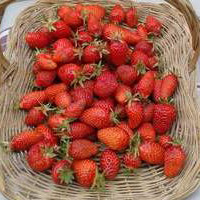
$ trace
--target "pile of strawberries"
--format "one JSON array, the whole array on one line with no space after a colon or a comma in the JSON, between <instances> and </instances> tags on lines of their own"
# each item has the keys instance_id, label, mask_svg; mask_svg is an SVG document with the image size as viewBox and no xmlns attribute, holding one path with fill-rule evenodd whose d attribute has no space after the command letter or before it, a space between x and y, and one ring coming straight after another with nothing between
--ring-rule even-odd
<instances>
[{"instance_id":1,"label":"pile of strawberries","mask_svg":"<svg viewBox=\"0 0 200 200\"><path fill-rule=\"evenodd\" d=\"M84 187L95 187L102 188L105 184L105 180L114 180L120 170L132 173L144 163L164 166L164 174L171 178L177 176L183 168L186 156L181 145L168 134L177 116L177 111L171 100L178 85L178 77L172 73L162 74L158 64L158 58L153 47L152 38L161 37L162 22L152 16L147 16L144 23L140 23L136 8L125 9L120 5L115 5L109 12L99 5L86 5L78 4L73 8L66 5L60 6L57 11L58 20L46 20L43 27L37 31L26 33L26 42L31 49L36 49L35 63L33 65L33 72L35 76L34 86L38 89L24 95L21 99L19 107L28 112L25 118L25 124L35 128L24 131L13 138L9 147L14 151L27 151L27 161L30 167L37 172L51 171L53 181L58 184L69 184L74 180Z\"/></svg>"}]
</instances>

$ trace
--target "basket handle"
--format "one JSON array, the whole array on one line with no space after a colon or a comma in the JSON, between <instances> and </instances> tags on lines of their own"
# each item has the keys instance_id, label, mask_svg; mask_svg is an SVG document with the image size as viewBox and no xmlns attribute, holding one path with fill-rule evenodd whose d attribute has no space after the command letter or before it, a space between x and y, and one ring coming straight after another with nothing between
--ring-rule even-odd
<instances>
[{"instance_id":1,"label":"basket handle","mask_svg":"<svg viewBox=\"0 0 200 200\"><path fill-rule=\"evenodd\" d=\"M194 53L194 55L192 59L191 58L191 62L189 65L189 71L191 72L195 69L196 65L200 52L200 26L198 17L195 12L189 0L163 0L177 8L184 16L189 26L192 37L192 42ZM5 70L9 63L4 56L0 44L0 73ZM0 11L4 11L4 10L7 5L16 0L2 0L4 1L0 3ZM38 2L47 2L50 0L38 0Z\"/></svg>"}]
</instances>

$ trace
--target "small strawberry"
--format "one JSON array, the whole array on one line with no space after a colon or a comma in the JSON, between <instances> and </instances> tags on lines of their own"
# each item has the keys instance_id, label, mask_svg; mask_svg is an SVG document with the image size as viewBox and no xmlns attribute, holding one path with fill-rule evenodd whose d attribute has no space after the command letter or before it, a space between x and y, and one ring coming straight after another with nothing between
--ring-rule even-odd
<instances>
[{"instance_id":1,"label":"small strawberry","mask_svg":"<svg viewBox=\"0 0 200 200\"><path fill-rule=\"evenodd\" d=\"M109 16L110 21L114 23L120 23L124 21L125 17L125 12L121 5L117 4L112 8L112 9Z\"/></svg>"},{"instance_id":2,"label":"small strawberry","mask_svg":"<svg viewBox=\"0 0 200 200\"><path fill-rule=\"evenodd\" d=\"M89 33L95 37L98 37L102 35L102 26L101 22L98 18L97 19L95 15L91 14L90 14L88 18L87 27Z\"/></svg>"},{"instance_id":3,"label":"small strawberry","mask_svg":"<svg viewBox=\"0 0 200 200\"><path fill-rule=\"evenodd\" d=\"M156 133L153 126L151 125L153 124L148 123L144 123L142 124L138 127L137 132L138 132L140 136L143 141L150 141L154 142L156 139Z\"/></svg>"},{"instance_id":4,"label":"small strawberry","mask_svg":"<svg viewBox=\"0 0 200 200\"><path fill-rule=\"evenodd\" d=\"M47 98L46 93L43 91L32 91L34 92L30 92L25 95L21 98L20 105L19 104L20 109L30 110L32 108L36 106L40 106L39 105L44 103L45 101L46 103Z\"/></svg>"},{"instance_id":5,"label":"small strawberry","mask_svg":"<svg viewBox=\"0 0 200 200\"><path fill-rule=\"evenodd\" d=\"M136 51L133 52L131 58L131 64L134 65L143 64L145 66L149 65L148 64L148 57L144 52L136 50Z\"/></svg>"},{"instance_id":6,"label":"small strawberry","mask_svg":"<svg viewBox=\"0 0 200 200\"><path fill-rule=\"evenodd\" d=\"M116 153L114 151L107 149L108 150L104 150L101 154L100 159L100 167L103 172L104 175L106 179L110 180L114 180L118 173L120 169L120 160Z\"/></svg>"},{"instance_id":7,"label":"small strawberry","mask_svg":"<svg viewBox=\"0 0 200 200\"><path fill-rule=\"evenodd\" d=\"M132 153L129 152L127 153L123 156L123 163L127 169L128 169L132 170L140 167L142 163L141 158L139 156L135 155Z\"/></svg>"},{"instance_id":8,"label":"small strawberry","mask_svg":"<svg viewBox=\"0 0 200 200\"><path fill-rule=\"evenodd\" d=\"M127 10L125 17L125 21L127 25L131 28L132 28L138 24L138 17L136 8L129 8L131 9Z\"/></svg>"},{"instance_id":9,"label":"small strawberry","mask_svg":"<svg viewBox=\"0 0 200 200\"><path fill-rule=\"evenodd\" d=\"M130 140L132 138L134 134L132 130L129 126L127 122L123 121L119 124L117 124L117 128L118 127L122 129L127 132L127 135L128 133Z\"/></svg>"},{"instance_id":10,"label":"small strawberry","mask_svg":"<svg viewBox=\"0 0 200 200\"><path fill-rule=\"evenodd\" d=\"M52 172L51 171L53 182L54 180L54 183L62 185L67 185L71 183L74 178L73 174L73 170L71 168L71 162L67 160L61 160L59 161L53 165Z\"/></svg>"},{"instance_id":11,"label":"small strawberry","mask_svg":"<svg viewBox=\"0 0 200 200\"><path fill-rule=\"evenodd\" d=\"M99 62L101 58L100 53L97 47L93 45L91 45L87 46L86 48L84 48L83 52L82 59L84 63L95 63Z\"/></svg>"},{"instance_id":12,"label":"small strawberry","mask_svg":"<svg viewBox=\"0 0 200 200\"><path fill-rule=\"evenodd\" d=\"M58 17L61 17L59 18L64 19L65 16L70 15L71 11L72 13L72 8L68 7L70 6L63 5L58 8L57 13Z\"/></svg>"},{"instance_id":13,"label":"small strawberry","mask_svg":"<svg viewBox=\"0 0 200 200\"><path fill-rule=\"evenodd\" d=\"M148 66L147 64L148 69L153 70L157 70L157 68L156 68L158 64L158 60L157 56L153 55L154 56L149 57L148 62Z\"/></svg>"},{"instance_id":14,"label":"small strawberry","mask_svg":"<svg viewBox=\"0 0 200 200\"><path fill-rule=\"evenodd\" d=\"M153 43L146 40L144 40L136 44L135 49L137 51L141 51L146 54L146 55L151 56L153 51Z\"/></svg>"},{"instance_id":15,"label":"small strawberry","mask_svg":"<svg viewBox=\"0 0 200 200\"><path fill-rule=\"evenodd\" d=\"M121 84L119 84L115 93L115 97L116 101L120 104L124 104L123 105L127 103L129 99L129 96L131 96L131 88L128 86Z\"/></svg>"},{"instance_id":16,"label":"small strawberry","mask_svg":"<svg viewBox=\"0 0 200 200\"><path fill-rule=\"evenodd\" d=\"M158 104L154 106L153 124L153 125L155 129L158 134L163 134L170 130L176 118L177 113L176 109L174 105L166 104Z\"/></svg>"},{"instance_id":17,"label":"small strawberry","mask_svg":"<svg viewBox=\"0 0 200 200\"><path fill-rule=\"evenodd\" d=\"M77 32L76 38L75 38L78 44L81 45L85 43L91 43L93 40L93 38L89 32L85 31L79 31L81 32Z\"/></svg>"},{"instance_id":18,"label":"small strawberry","mask_svg":"<svg viewBox=\"0 0 200 200\"><path fill-rule=\"evenodd\" d=\"M153 97L155 102L159 102L159 101L161 97L160 93L161 95L161 92L162 80L160 79L155 79L154 88L153 93Z\"/></svg>"},{"instance_id":19,"label":"small strawberry","mask_svg":"<svg viewBox=\"0 0 200 200\"><path fill-rule=\"evenodd\" d=\"M147 28L148 33L151 33L157 36L160 35L162 26L161 22L159 20L152 16L147 16L145 24L146 30Z\"/></svg>"},{"instance_id":20,"label":"small strawberry","mask_svg":"<svg viewBox=\"0 0 200 200\"><path fill-rule=\"evenodd\" d=\"M71 104L72 100L70 94L66 91L59 93L55 96L54 102L57 107L62 108L66 108Z\"/></svg>"},{"instance_id":21,"label":"small strawberry","mask_svg":"<svg viewBox=\"0 0 200 200\"><path fill-rule=\"evenodd\" d=\"M153 118L154 110L154 104L152 103L148 103L150 104L145 104L143 109L144 113L144 117L143 122L151 122Z\"/></svg>"},{"instance_id":22,"label":"small strawberry","mask_svg":"<svg viewBox=\"0 0 200 200\"><path fill-rule=\"evenodd\" d=\"M137 27L137 32L140 37L144 40L148 39L148 32L146 28L143 24L139 24Z\"/></svg>"},{"instance_id":23,"label":"small strawberry","mask_svg":"<svg viewBox=\"0 0 200 200\"><path fill-rule=\"evenodd\" d=\"M110 128L105 128L98 131L97 135L99 140L111 149L113 150L117 150L118 151L123 150L127 148L129 144L129 136L126 131L118 127L112 127Z\"/></svg>"},{"instance_id":24,"label":"small strawberry","mask_svg":"<svg viewBox=\"0 0 200 200\"><path fill-rule=\"evenodd\" d=\"M93 107L101 108L106 110L110 110L114 109L114 100L110 98L108 98L104 99L97 100L93 103Z\"/></svg>"},{"instance_id":25,"label":"small strawberry","mask_svg":"<svg viewBox=\"0 0 200 200\"><path fill-rule=\"evenodd\" d=\"M34 75L36 75L40 72L42 71L39 64L37 63L39 62L34 62L32 69Z\"/></svg>"},{"instance_id":26,"label":"small strawberry","mask_svg":"<svg viewBox=\"0 0 200 200\"><path fill-rule=\"evenodd\" d=\"M184 166L186 158L186 155L182 147L178 146L174 146L167 148L165 152L164 167L164 173L167 177L172 178L178 175L182 170Z\"/></svg>"},{"instance_id":27,"label":"small strawberry","mask_svg":"<svg viewBox=\"0 0 200 200\"><path fill-rule=\"evenodd\" d=\"M164 163L164 157L165 151L163 147L159 144L155 142L146 141L140 145L139 150L141 159L149 164L159 165L163 165Z\"/></svg>"},{"instance_id":28,"label":"small strawberry","mask_svg":"<svg viewBox=\"0 0 200 200\"><path fill-rule=\"evenodd\" d=\"M83 66L82 73L86 76L92 76L92 74L94 74L96 69L96 65L94 64L86 64Z\"/></svg>"},{"instance_id":29,"label":"small strawberry","mask_svg":"<svg viewBox=\"0 0 200 200\"><path fill-rule=\"evenodd\" d=\"M62 39L58 39L55 43L54 42L52 46L54 50L68 48L73 48L73 44L69 39L63 38Z\"/></svg>"},{"instance_id":30,"label":"small strawberry","mask_svg":"<svg viewBox=\"0 0 200 200\"><path fill-rule=\"evenodd\" d=\"M172 146L173 139L172 138L170 135L160 135L159 138L158 143L159 141L159 143L163 148L167 149L167 148Z\"/></svg>"},{"instance_id":31,"label":"small strawberry","mask_svg":"<svg viewBox=\"0 0 200 200\"><path fill-rule=\"evenodd\" d=\"M17 135L13 137L10 143L10 147L12 151L23 151L27 150L33 145L43 140L44 136L42 134L38 133L35 131L24 131L22 132Z\"/></svg>"}]
</instances>

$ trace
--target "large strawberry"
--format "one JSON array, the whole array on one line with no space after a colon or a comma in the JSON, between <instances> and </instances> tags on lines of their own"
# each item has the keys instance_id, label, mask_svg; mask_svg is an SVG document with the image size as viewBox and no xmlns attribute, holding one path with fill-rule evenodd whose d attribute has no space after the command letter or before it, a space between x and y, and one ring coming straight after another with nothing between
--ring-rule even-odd
<instances>
[{"instance_id":1,"label":"large strawberry","mask_svg":"<svg viewBox=\"0 0 200 200\"><path fill-rule=\"evenodd\" d=\"M147 28L148 33L151 33L157 36L158 35L160 35L162 26L161 22L159 20L152 16L147 16L145 24L146 30Z\"/></svg>"},{"instance_id":2,"label":"large strawberry","mask_svg":"<svg viewBox=\"0 0 200 200\"><path fill-rule=\"evenodd\" d=\"M59 93L55 96L54 102L57 107L62 108L66 108L71 104L72 100L70 94L66 91Z\"/></svg>"},{"instance_id":3,"label":"large strawberry","mask_svg":"<svg viewBox=\"0 0 200 200\"><path fill-rule=\"evenodd\" d=\"M84 48L83 52L82 59L84 63L95 63L99 62L101 58L100 53L97 47L93 45L89 45L85 48Z\"/></svg>"},{"instance_id":4,"label":"large strawberry","mask_svg":"<svg viewBox=\"0 0 200 200\"><path fill-rule=\"evenodd\" d=\"M124 21L125 17L125 12L121 5L117 4L112 8L112 9L109 16L110 21L114 23L120 23Z\"/></svg>"},{"instance_id":5,"label":"large strawberry","mask_svg":"<svg viewBox=\"0 0 200 200\"><path fill-rule=\"evenodd\" d=\"M100 167L103 172L104 175L106 179L110 180L114 180L118 173L120 169L120 160L116 153L113 151L108 149L106 150L101 153L100 160Z\"/></svg>"},{"instance_id":6,"label":"large strawberry","mask_svg":"<svg viewBox=\"0 0 200 200\"><path fill-rule=\"evenodd\" d=\"M126 104L131 97L131 88L128 86L121 84L119 84L117 89L115 93L115 98L118 103L122 104Z\"/></svg>"},{"instance_id":7,"label":"large strawberry","mask_svg":"<svg viewBox=\"0 0 200 200\"><path fill-rule=\"evenodd\" d=\"M127 132L122 129L118 127L112 127L110 128L105 128L98 131L97 136L98 134L98 139L107 146L111 149L113 150L117 150L118 151L123 150L127 148L129 143L129 139L130 139L128 134L127 133Z\"/></svg>"},{"instance_id":8,"label":"large strawberry","mask_svg":"<svg viewBox=\"0 0 200 200\"><path fill-rule=\"evenodd\" d=\"M144 123L142 124L141 124L137 130L137 132L138 132L140 136L143 141L155 141L156 139L156 133L154 129L154 128L151 123Z\"/></svg>"},{"instance_id":9,"label":"large strawberry","mask_svg":"<svg viewBox=\"0 0 200 200\"><path fill-rule=\"evenodd\" d=\"M125 21L128 26L132 28L138 24L138 17L136 8L129 8L131 9L127 10L125 17Z\"/></svg>"},{"instance_id":10,"label":"large strawberry","mask_svg":"<svg viewBox=\"0 0 200 200\"><path fill-rule=\"evenodd\" d=\"M88 30L89 33L95 37L98 37L102 35L102 25L99 19L94 15L90 14L88 18L87 26Z\"/></svg>"}]
</instances>

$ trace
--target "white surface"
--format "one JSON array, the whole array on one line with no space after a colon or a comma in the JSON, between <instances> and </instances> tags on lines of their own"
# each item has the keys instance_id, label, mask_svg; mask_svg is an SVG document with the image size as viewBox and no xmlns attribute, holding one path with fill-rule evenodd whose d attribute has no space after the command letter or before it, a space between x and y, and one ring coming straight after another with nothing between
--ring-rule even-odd
<instances>
[{"instance_id":1,"label":"white surface","mask_svg":"<svg viewBox=\"0 0 200 200\"><path fill-rule=\"evenodd\" d=\"M2 22L1 29L1 30L5 29L9 27L13 24L16 17L22 10L28 6L29 6L36 0L28 0L24 1L22 0L18 0L23 2L14 3L9 6L8 7L6 11ZM200 17L200 1L198 0L191 0L192 3L199 17ZM189 200L200 200L200 189L198 190L188 198L186 199ZM6 200L1 194L0 195L0 200ZM199 62L199 63L198 67L199 71L198 75L199 74L200 74L200 60ZM160 0L150 0L153 1L157 2ZM199 75L199 79L198 81L200 84L200 75ZM149 0L142 0L145 1L151 1ZM199 94L200 96L200 93Z\"/></svg>"}]
</instances>

